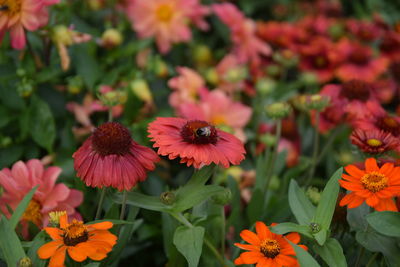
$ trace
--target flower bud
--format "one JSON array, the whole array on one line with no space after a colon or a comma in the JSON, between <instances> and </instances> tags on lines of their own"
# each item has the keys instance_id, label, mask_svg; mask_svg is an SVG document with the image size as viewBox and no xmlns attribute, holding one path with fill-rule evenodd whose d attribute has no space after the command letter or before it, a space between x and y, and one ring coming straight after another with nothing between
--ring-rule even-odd
<instances>
[{"instance_id":1,"label":"flower bud","mask_svg":"<svg viewBox=\"0 0 400 267\"><path fill-rule=\"evenodd\" d=\"M214 203L218 205L225 205L229 204L232 198L232 193L230 189L226 188L221 192L215 195L211 198Z\"/></svg>"},{"instance_id":2,"label":"flower bud","mask_svg":"<svg viewBox=\"0 0 400 267\"><path fill-rule=\"evenodd\" d=\"M72 94L79 94L82 90L84 85L83 83L83 79L80 77L82 76L75 76L67 79L68 83L67 88L69 93Z\"/></svg>"},{"instance_id":3,"label":"flower bud","mask_svg":"<svg viewBox=\"0 0 400 267\"><path fill-rule=\"evenodd\" d=\"M175 192L167 191L165 192L163 192L160 196L160 200L163 204L167 205L171 205L175 202L176 198L175 194L173 193Z\"/></svg>"},{"instance_id":4,"label":"flower bud","mask_svg":"<svg viewBox=\"0 0 400 267\"><path fill-rule=\"evenodd\" d=\"M104 4L104 0L88 0L89 8L94 11L101 10L99 9L103 8Z\"/></svg>"},{"instance_id":5,"label":"flower bud","mask_svg":"<svg viewBox=\"0 0 400 267\"><path fill-rule=\"evenodd\" d=\"M146 80L142 79L138 78L140 79L136 79L130 83L130 88L135 95L141 100L145 102L151 102L153 101L153 97L150 89L148 84Z\"/></svg>"},{"instance_id":6,"label":"flower bud","mask_svg":"<svg viewBox=\"0 0 400 267\"><path fill-rule=\"evenodd\" d=\"M273 119L281 119L286 117L290 114L291 110L291 106L285 102L276 102L266 107L266 111L267 115L268 116Z\"/></svg>"},{"instance_id":7,"label":"flower bud","mask_svg":"<svg viewBox=\"0 0 400 267\"><path fill-rule=\"evenodd\" d=\"M204 45L196 45L194 48L193 52L194 60L197 64L202 65L206 65L212 61L212 55L211 51L208 46Z\"/></svg>"},{"instance_id":8,"label":"flower bud","mask_svg":"<svg viewBox=\"0 0 400 267\"><path fill-rule=\"evenodd\" d=\"M213 85L217 85L218 84L220 79L218 74L215 68L211 68L207 70L205 74L206 81Z\"/></svg>"},{"instance_id":9,"label":"flower bud","mask_svg":"<svg viewBox=\"0 0 400 267\"><path fill-rule=\"evenodd\" d=\"M110 49L119 46L123 41L123 37L120 31L116 29L110 28L112 29L107 29L103 34L101 40L101 44L108 49Z\"/></svg>"},{"instance_id":10,"label":"flower bud","mask_svg":"<svg viewBox=\"0 0 400 267\"><path fill-rule=\"evenodd\" d=\"M276 136L269 133L266 133L260 136L260 141L268 147L272 146L276 146L275 145L277 141L276 137L274 137Z\"/></svg>"},{"instance_id":11,"label":"flower bud","mask_svg":"<svg viewBox=\"0 0 400 267\"><path fill-rule=\"evenodd\" d=\"M270 94L274 91L276 87L276 83L274 80L267 78L262 78L257 81L255 86L257 90L260 94L265 96Z\"/></svg>"},{"instance_id":12,"label":"flower bud","mask_svg":"<svg viewBox=\"0 0 400 267\"><path fill-rule=\"evenodd\" d=\"M242 168L238 166L232 166L227 169L226 168L226 173L227 175L232 177L237 181L239 181L243 173L244 172Z\"/></svg>"},{"instance_id":13,"label":"flower bud","mask_svg":"<svg viewBox=\"0 0 400 267\"><path fill-rule=\"evenodd\" d=\"M305 72L301 74L300 79L306 86L310 86L318 84L318 78L316 74L311 72Z\"/></svg>"},{"instance_id":14,"label":"flower bud","mask_svg":"<svg viewBox=\"0 0 400 267\"><path fill-rule=\"evenodd\" d=\"M318 205L320 201L321 197L321 194L317 188L313 187L309 187L306 192L306 195L311 201L314 205Z\"/></svg>"},{"instance_id":15,"label":"flower bud","mask_svg":"<svg viewBox=\"0 0 400 267\"><path fill-rule=\"evenodd\" d=\"M52 32L51 38L55 43L59 43L65 45L72 45L73 43L73 35L71 31L64 25L58 25L53 27Z\"/></svg>"},{"instance_id":16,"label":"flower bud","mask_svg":"<svg viewBox=\"0 0 400 267\"><path fill-rule=\"evenodd\" d=\"M21 81L21 82L17 84L17 90L20 96L27 98L28 97L33 93L34 89L34 85L32 80L25 78Z\"/></svg>"},{"instance_id":17,"label":"flower bud","mask_svg":"<svg viewBox=\"0 0 400 267\"><path fill-rule=\"evenodd\" d=\"M306 107L311 110L323 111L330 103L330 98L327 96L316 94L309 96L306 99Z\"/></svg>"},{"instance_id":18,"label":"flower bud","mask_svg":"<svg viewBox=\"0 0 400 267\"><path fill-rule=\"evenodd\" d=\"M228 82L235 83L245 80L247 76L247 69L244 67L235 67L230 69L223 75L225 76L222 78Z\"/></svg>"},{"instance_id":19,"label":"flower bud","mask_svg":"<svg viewBox=\"0 0 400 267\"><path fill-rule=\"evenodd\" d=\"M272 64L267 67L266 71L269 76L276 77L281 74L282 69L281 68L280 66L275 64Z\"/></svg>"},{"instance_id":20,"label":"flower bud","mask_svg":"<svg viewBox=\"0 0 400 267\"><path fill-rule=\"evenodd\" d=\"M321 229L320 225L317 223L312 222L312 223L309 224L310 229L313 234L314 234L318 233Z\"/></svg>"},{"instance_id":21,"label":"flower bud","mask_svg":"<svg viewBox=\"0 0 400 267\"><path fill-rule=\"evenodd\" d=\"M24 257L20 259L17 265L17 267L32 267L33 265L33 264L32 260L28 257Z\"/></svg>"}]
</instances>

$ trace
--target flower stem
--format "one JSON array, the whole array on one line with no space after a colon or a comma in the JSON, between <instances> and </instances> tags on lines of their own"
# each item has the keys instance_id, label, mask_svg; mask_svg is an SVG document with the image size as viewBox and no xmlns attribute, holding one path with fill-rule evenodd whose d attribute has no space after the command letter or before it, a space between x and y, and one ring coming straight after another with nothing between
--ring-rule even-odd
<instances>
[{"instance_id":1,"label":"flower stem","mask_svg":"<svg viewBox=\"0 0 400 267\"><path fill-rule=\"evenodd\" d=\"M124 218L126 206L128 191L126 190L124 190L123 193L122 205L121 207L120 220L123 220Z\"/></svg>"},{"instance_id":2,"label":"flower stem","mask_svg":"<svg viewBox=\"0 0 400 267\"><path fill-rule=\"evenodd\" d=\"M221 254L224 255L225 255L225 240L226 230L225 232L226 225L225 210L223 205L221 205L221 216L222 220L221 227Z\"/></svg>"},{"instance_id":3,"label":"flower stem","mask_svg":"<svg viewBox=\"0 0 400 267\"><path fill-rule=\"evenodd\" d=\"M305 186L306 184L306 188L310 184L314 175L317 163L318 158L319 144L319 128L320 116L320 112L316 111L315 131L313 147L313 151L311 165L307 180L306 181Z\"/></svg>"},{"instance_id":4,"label":"flower stem","mask_svg":"<svg viewBox=\"0 0 400 267\"><path fill-rule=\"evenodd\" d=\"M266 196L272 177L274 173L274 169L276 160L277 159L279 142L281 136L282 124L282 120L278 120L277 123L276 127L275 140L276 142L271 156L271 160L269 162L266 175L266 182L264 187L265 193Z\"/></svg>"},{"instance_id":5,"label":"flower stem","mask_svg":"<svg viewBox=\"0 0 400 267\"><path fill-rule=\"evenodd\" d=\"M104 187L101 189L101 193L96 213L95 220L97 220L101 217L100 216L102 210L102 206L104 201L106 191L106 187Z\"/></svg>"},{"instance_id":6,"label":"flower stem","mask_svg":"<svg viewBox=\"0 0 400 267\"><path fill-rule=\"evenodd\" d=\"M373 266L372 265L375 261L377 257L379 254L379 252L375 252L377 253L374 253L368 262L366 266L367 267Z\"/></svg>"},{"instance_id":7,"label":"flower stem","mask_svg":"<svg viewBox=\"0 0 400 267\"><path fill-rule=\"evenodd\" d=\"M365 248L362 246L360 246L360 248L357 258L355 265L355 267L359 267L361 262L362 257L365 251Z\"/></svg>"}]
</instances>

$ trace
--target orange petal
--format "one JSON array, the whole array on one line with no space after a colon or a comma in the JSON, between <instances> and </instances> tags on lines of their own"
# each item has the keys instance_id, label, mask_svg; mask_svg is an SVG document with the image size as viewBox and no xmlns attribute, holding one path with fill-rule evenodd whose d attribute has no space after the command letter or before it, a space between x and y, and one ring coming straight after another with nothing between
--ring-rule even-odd
<instances>
[{"instance_id":1,"label":"orange petal","mask_svg":"<svg viewBox=\"0 0 400 267\"><path fill-rule=\"evenodd\" d=\"M49 262L49 267L57 267L64 266L65 257L65 253L67 248L66 246L63 246L59 248L51 258Z\"/></svg>"},{"instance_id":2,"label":"orange petal","mask_svg":"<svg viewBox=\"0 0 400 267\"><path fill-rule=\"evenodd\" d=\"M45 227L44 229L49 236L54 240L58 240L59 241L63 240L62 235L63 235L63 231L58 228L49 227Z\"/></svg>"},{"instance_id":3,"label":"orange petal","mask_svg":"<svg viewBox=\"0 0 400 267\"><path fill-rule=\"evenodd\" d=\"M257 263L256 267L269 267L274 265L272 265L273 263L271 261L271 259L265 257L263 258Z\"/></svg>"},{"instance_id":4,"label":"orange petal","mask_svg":"<svg viewBox=\"0 0 400 267\"><path fill-rule=\"evenodd\" d=\"M260 240L265 240L263 239L269 238L271 237L271 233L268 227L262 222L261 221L257 221L255 225L256 231L258 236Z\"/></svg>"},{"instance_id":5,"label":"orange petal","mask_svg":"<svg viewBox=\"0 0 400 267\"><path fill-rule=\"evenodd\" d=\"M348 190L353 191L357 191L365 189L358 183L355 183L342 180L339 180L340 186Z\"/></svg>"},{"instance_id":6,"label":"orange petal","mask_svg":"<svg viewBox=\"0 0 400 267\"><path fill-rule=\"evenodd\" d=\"M281 266L292 266L296 265L297 260L295 258L285 255L284 256L281 252L275 259L276 262Z\"/></svg>"},{"instance_id":7,"label":"orange petal","mask_svg":"<svg viewBox=\"0 0 400 267\"><path fill-rule=\"evenodd\" d=\"M254 233L248 230L242 230L240 234L241 238L247 242L253 245L257 245L256 246L260 245L260 240L258 236Z\"/></svg>"},{"instance_id":8,"label":"orange petal","mask_svg":"<svg viewBox=\"0 0 400 267\"><path fill-rule=\"evenodd\" d=\"M68 249L68 253L71 258L75 261L77 262L81 262L85 260L86 260L87 256L86 251L82 249L78 248L74 246L69 246Z\"/></svg>"},{"instance_id":9,"label":"orange petal","mask_svg":"<svg viewBox=\"0 0 400 267\"><path fill-rule=\"evenodd\" d=\"M242 259L244 264L254 264L258 262L263 258L266 257L260 252L256 252L253 251L249 252L245 252L241 253L240 258Z\"/></svg>"},{"instance_id":10,"label":"orange petal","mask_svg":"<svg viewBox=\"0 0 400 267\"><path fill-rule=\"evenodd\" d=\"M375 159L376 158L369 158L365 161L365 165L366 171L367 173L375 171L379 171L379 168Z\"/></svg>"},{"instance_id":11,"label":"orange petal","mask_svg":"<svg viewBox=\"0 0 400 267\"><path fill-rule=\"evenodd\" d=\"M102 260L107 257L107 254L103 253L95 253L97 254L93 254L89 255L89 258L93 260L99 261Z\"/></svg>"},{"instance_id":12,"label":"orange petal","mask_svg":"<svg viewBox=\"0 0 400 267\"><path fill-rule=\"evenodd\" d=\"M61 216L60 216L59 220L60 228L64 228L63 229L67 227L68 225L68 216L66 213L64 214Z\"/></svg>"},{"instance_id":13,"label":"orange petal","mask_svg":"<svg viewBox=\"0 0 400 267\"><path fill-rule=\"evenodd\" d=\"M365 200L365 198L363 198L357 195L354 195L354 196L351 203L348 204L348 208L355 208L360 206Z\"/></svg>"},{"instance_id":14,"label":"orange petal","mask_svg":"<svg viewBox=\"0 0 400 267\"><path fill-rule=\"evenodd\" d=\"M59 241L52 241L50 242L45 244L38 249L37 253L40 259L47 259L54 255L54 254L59 247L63 245L63 243Z\"/></svg>"},{"instance_id":15,"label":"orange petal","mask_svg":"<svg viewBox=\"0 0 400 267\"><path fill-rule=\"evenodd\" d=\"M239 256L238 258L234 260L234 264L236 265L240 265L245 264L241 258Z\"/></svg>"},{"instance_id":16,"label":"orange petal","mask_svg":"<svg viewBox=\"0 0 400 267\"><path fill-rule=\"evenodd\" d=\"M351 182L359 182L361 178L362 177L358 178L348 175L344 173L343 172L342 177L343 179L348 181Z\"/></svg>"},{"instance_id":17,"label":"orange petal","mask_svg":"<svg viewBox=\"0 0 400 267\"><path fill-rule=\"evenodd\" d=\"M366 200L367 205L368 205L372 207L376 206L379 202L379 198L374 194L373 194L368 198Z\"/></svg>"},{"instance_id":18,"label":"orange petal","mask_svg":"<svg viewBox=\"0 0 400 267\"><path fill-rule=\"evenodd\" d=\"M375 210L380 211L393 211L397 212L398 211L397 206L396 206L394 201L390 198L386 199L381 199L378 204L374 207Z\"/></svg>"},{"instance_id":19,"label":"orange petal","mask_svg":"<svg viewBox=\"0 0 400 267\"><path fill-rule=\"evenodd\" d=\"M234 244L234 245L242 249L252 251L259 251L260 248L257 246L247 244L235 243Z\"/></svg>"},{"instance_id":20,"label":"orange petal","mask_svg":"<svg viewBox=\"0 0 400 267\"><path fill-rule=\"evenodd\" d=\"M352 176L356 178L361 178L364 174L365 176L365 171L361 170L355 166L353 165L349 165L345 167L346 172Z\"/></svg>"},{"instance_id":21,"label":"orange petal","mask_svg":"<svg viewBox=\"0 0 400 267\"><path fill-rule=\"evenodd\" d=\"M386 163L380 168L380 172L386 176L390 176L391 172L394 170L394 166L393 163Z\"/></svg>"},{"instance_id":22,"label":"orange petal","mask_svg":"<svg viewBox=\"0 0 400 267\"><path fill-rule=\"evenodd\" d=\"M290 233L285 236L286 238L287 239L296 244L300 242L300 235L298 233L294 232L292 233Z\"/></svg>"},{"instance_id":23,"label":"orange petal","mask_svg":"<svg viewBox=\"0 0 400 267\"><path fill-rule=\"evenodd\" d=\"M108 221L104 221L106 222L102 222L93 224L86 225L90 228L101 230L105 230L109 229L113 227L113 223Z\"/></svg>"}]
</instances>

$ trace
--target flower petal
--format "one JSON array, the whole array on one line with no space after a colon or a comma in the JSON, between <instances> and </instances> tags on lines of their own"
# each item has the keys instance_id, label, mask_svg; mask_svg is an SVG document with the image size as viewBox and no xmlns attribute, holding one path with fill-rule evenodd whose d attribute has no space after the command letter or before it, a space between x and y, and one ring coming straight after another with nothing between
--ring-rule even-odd
<instances>
[{"instance_id":1,"label":"flower petal","mask_svg":"<svg viewBox=\"0 0 400 267\"><path fill-rule=\"evenodd\" d=\"M63 245L63 243L59 241L52 241L50 242L45 244L38 249L37 253L40 259L47 259L53 256L58 249L59 247Z\"/></svg>"}]
</instances>

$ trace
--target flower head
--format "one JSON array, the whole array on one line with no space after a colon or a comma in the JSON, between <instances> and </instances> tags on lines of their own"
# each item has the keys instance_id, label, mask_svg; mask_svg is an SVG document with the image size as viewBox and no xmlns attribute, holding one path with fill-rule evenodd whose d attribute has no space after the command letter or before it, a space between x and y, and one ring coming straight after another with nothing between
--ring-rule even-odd
<instances>
[{"instance_id":1,"label":"flower head","mask_svg":"<svg viewBox=\"0 0 400 267\"><path fill-rule=\"evenodd\" d=\"M99 126L93 133L73 155L74 161L74 167L77 172L77 176L81 178L88 186L97 187L110 186L116 188L121 191L124 190L130 190L139 181L144 181L147 176L146 171L155 169L155 164L159 159L155 152L148 148L137 144L131 137L129 130L124 126L116 122L108 122Z\"/></svg>"},{"instance_id":2,"label":"flower head","mask_svg":"<svg viewBox=\"0 0 400 267\"><path fill-rule=\"evenodd\" d=\"M74 220L69 223L66 213L59 218L60 227L45 227L44 229L53 241L45 244L37 251L39 258L44 259L50 258L49 267L64 266L66 251L68 251L69 256L75 261L82 262L88 258L98 261L104 259L116 243L117 237L108 231L113 225L112 223L108 221L92 224L85 224L81 221Z\"/></svg>"},{"instance_id":3,"label":"flower head","mask_svg":"<svg viewBox=\"0 0 400 267\"><path fill-rule=\"evenodd\" d=\"M241 254L234 262L236 265L247 264L257 264L257 266L286 266L290 267L298 265L297 259L291 256L295 256L295 252L288 240L296 244L298 244L300 240L300 235L297 233L290 233L284 236L272 233L264 223L259 221L255 223L256 233L247 230L243 230L240 235L248 244L235 243L235 246L248 251ZM308 249L303 245L298 245L301 247L306 250Z\"/></svg>"},{"instance_id":4,"label":"flower head","mask_svg":"<svg viewBox=\"0 0 400 267\"><path fill-rule=\"evenodd\" d=\"M61 168L53 166L45 169L43 164L37 159L31 159L26 163L19 161L14 164L11 169L5 168L0 171L0 186L5 190L0 198L0 209L7 217L11 216L8 210L7 205L14 211L20 202L31 189L39 185L22 217L23 235L28 235L28 222L31 222L41 228L47 225L49 218L49 212L63 210L67 210L70 216L80 218L80 214L76 212L75 208L81 204L83 200L83 193L74 189L69 189L64 183L56 184L56 180L61 172Z\"/></svg>"},{"instance_id":5,"label":"flower head","mask_svg":"<svg viewBox=\"0 0 400 267\"><path fill-rule=\"evenodd\" d=\"M350 138L352 143L357 146L364 152L370 154L381 154L393 150L398 149L399 145L400 145L399 141L395 138L389 133L381 131L374 129L370 131L365 131L358 129L351 134Z\"/></svg>"},{"instance_id":6,"label":"flower head","mask_svg":"<svg viewBox=\"0 0 400 267\"><path fill-rule=\"evenodd\" d=\"M180 118L159 118L149 124L148 130L151 141L155 142L154 147L158 147L158 154L169 157L169 159L181 158L181 163L186 163L188 166L192 165L196 168L213 163L222 165L223 167L228 168L230 164L239 164L244 158L245 151L242 142L234 136L218 129L207 122L199 120L188 120Z\"/></svg>"},{"instance_id":7,"label":"flower head","mask_svg":"<svg viewBox=\"0 0 400 267\"><path fill-rule=\"evenodd\" d=\"M387 210L392 211L397 211L397 209L393 197L400 194L400 167L394 167L394 163L385 163L382 167L378 167L376 160L373 158L368 158L365 162L365 170L360 169L354 165L349 165L345 167L347 173L342 175L343 180L339 180L340 186L352 192L343 197L340 203L340 206L348 205L348 208L355 208L359 206L364 202L378 211L383 211Z\"/></svg>"}]
</instances>

